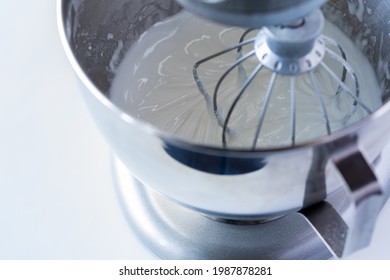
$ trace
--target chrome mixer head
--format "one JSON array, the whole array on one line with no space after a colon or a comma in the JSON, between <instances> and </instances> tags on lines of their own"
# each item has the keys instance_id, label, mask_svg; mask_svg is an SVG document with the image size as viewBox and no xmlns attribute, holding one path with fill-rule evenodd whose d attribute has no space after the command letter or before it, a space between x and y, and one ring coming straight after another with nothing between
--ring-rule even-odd
<instances>
[{"instance_id":1,"label":"chrome mixer head","mask_svg":"<svg viewBox=\"0 0 390 280\"><path fill-rule=\"evenodd\" d=\"M335 40L321 34L324 24L324 18L321 10L317 9L309 14L287 25L270 26L261 28L255 37L248 40L244 39L255 29L247 29L242 35L238 44L204 58L195 63L193 71L194 79L200 91L205 97L209 96L208 92L199 75L199 66L232 51L237 52L236 60L229 66L216 83L212 96L214 113L222 130L222 143L225 149L228 145L229 133L233 131L230 126L232 115L243 96L252 82L264 71L271 72L270 80L264 95L264 100L260 108L259 117L251 148L256 149L258 139L261 132L275 83L278 76L290 77L290 86L284 90L290 92L291 108L290 121L291 145L296 145L296 93L296 78L306 75L312 91L322 115L325 130L328 135L332 132L327 106L323 98L316 75L317 69L322 69L338 86L334 93L335 97L345 93L352 98L351 106L345 113L345 119L349 119L356 111L357 106L361 106L367 114L371 113L370 108L359 98L360 90L358 78L348 61L344 50ZM220 105L219 98L222 85L232 71L237 71L237 76L246 78L241 79L242 84L232 102L225 109ZM257 66L248 75L243 63L254 57L257 59ZM333 69L324 60L325 56L339 64L342 70L340 75L335 73ZM348 76L353 82L353 86L347 85L346 80ZM243 50L245 46L250 46L249 52Z\"/></svg>"},{"instance_id":2,"label":"chrome mixer head","mask_svg":"<svg viewBox=\"0 0 390 280\"><path fill-rule=\"evenodd\" d=\"M211 20L230 25L257 28L260 26L265 26L287 24L305 16L325 3L327 0L241 0L176 0L185 8L203 17L205 17Z\"/></svg>"}]
</instances>

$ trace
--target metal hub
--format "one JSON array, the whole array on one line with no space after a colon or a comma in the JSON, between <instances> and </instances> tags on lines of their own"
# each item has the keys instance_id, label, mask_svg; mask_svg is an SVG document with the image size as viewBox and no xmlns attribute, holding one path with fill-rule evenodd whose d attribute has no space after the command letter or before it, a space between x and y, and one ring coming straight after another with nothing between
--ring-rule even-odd
<instances>
[{"instance_id":1,"label":"metal hub","mask_svg":"<svg viewBox=\"0 0 390 280\"><path fill-rule=\"evenodd\" d=\"M261 30L256 38L255 45L256 55L262 64L270 70L279 74L286 75L296 75L305 73L317 67L325 55L325 45L320 35L324 25L324 18L320 10L317 10L294 24L287 26L280 26L266 27Z\"/></svg>"}]
</instances>

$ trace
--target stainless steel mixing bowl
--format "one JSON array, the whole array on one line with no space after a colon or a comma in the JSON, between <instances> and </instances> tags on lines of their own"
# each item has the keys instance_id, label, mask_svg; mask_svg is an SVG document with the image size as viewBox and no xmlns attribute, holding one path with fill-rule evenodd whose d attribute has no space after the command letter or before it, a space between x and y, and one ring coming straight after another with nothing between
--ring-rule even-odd
<instances>
[{"instance_id":1,"label":"stainless steel mixing bowl","mask_svg":"<svg viewBox=\"0 0 390 280\"><path fill-rule=\"evenodd\" d=\"M334 157L342 157L336 161L345 161L354 154L350 147L359 147L370 165L379 157L390 136L390 106L388 102L371 116L344 130L297 147L274 150L247 151L243 150L226 150L184 142L137 119L123 112L110 101L109 92L115 69L125 52L138 37L149 27L155 23L178 12L181 8L173 1L140 1L136 0L92 1L60 1L61 23L61 32L66 50L74 68L86 89L84 94L98 125L117 155L140 181L181 203L205 212L225 216L243 217L254 216L273 216L296 210L324 199L327 192L331 192L344 184L339 174ZM369 1L367 5L371 12L362 7L365 12L361 14L350 14L349 9L352 4L346 1L332 1L324 8L325 16L329 17L361 47L376 71L377 78L383 87L383 99L385 103L389 99L388 60L390 44L388 19L386 11L390 11L390 5L385 1ZM367 170L349 166L354 180L359 184ZM123 44L124 48L120 52L115 54L118 44ZM108 40L109 33L115 40Z\"/></svg>"},{"instance_id":2,"label":"stainless steel mixing bowl","mask_svg":"<svg viewBox=\"0 0 390 280\"><path fill-rule=\"evenodd\" d=\"M384 105L370 116L345 129L299 146L268 150L225 150L221 148L204 146L186 142L154 127L124 112L110 101L110 87L116 69L125 53L144 31L154 24L178 12L181 8L175 1L163 0L150 1L132 0L59 0L58 8L61 37L68 57L81 82L85 99L96 122L116 155L139 181L178 203L206 214L223 218L249 220L275 217L313 205L339 189L346 188L354 201L354 205L364 211L372 207L371 197L381 198L374 203L382 205L387 197L387 189L384 185L389 182L390 172L385 168L377 169L381 162L390 155L383 152L390 141L390 77L389 73L390 49L390 2L379 0L366 1L364 8L361 1L329 1L323 8L324 14L355 42L371 63L383 91L382 98Z\"/></svg>"}]
</instances>

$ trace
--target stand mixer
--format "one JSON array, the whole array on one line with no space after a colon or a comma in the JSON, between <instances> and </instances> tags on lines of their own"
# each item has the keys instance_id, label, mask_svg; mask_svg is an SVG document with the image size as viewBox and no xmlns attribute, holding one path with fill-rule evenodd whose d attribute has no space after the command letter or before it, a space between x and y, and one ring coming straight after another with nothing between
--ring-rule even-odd
<instances>
[{"instance_id":1,"label":"stand mixer","mask_svg":"<svg viewBox=\"0 0 390 280\"><path fill-rule=\"evenodd\" d=\"M220 52L235 51L238 56L215 82L213 113L222 132L220 146L193 142L164 131L126 111L113 100L111 87L117 69L125 54L149 28L181 12L182 8L174 1L141 1L131 0L100 1L62 0L58 5L60 31L66 52L84 88L84 96L99 127L114 151L113 168L122 205L134 229L147 246L163 258L238 259L319 259L345 256L368 245L375 225L375 220L389 195L390 173L386 162L390 157L390 117L388 68L389 28L386 13L390 8L386 1L367 1L371 12L351 13L357 4L346 1L329 1L319 10L324 1L206 1L184 0L178 1L185 8L219 22L251 28L236 39L239 44ZM291 110L290 143L276 147L266 147L257 144L276 74L286 76L290 81L289 93L294 101L296 77L306 75L311 82L314 97L317 98L326 133L313 139L297 141L295 133L295 109ZM271 82L267 89L254 136L249 146L239 147L230 146L229 140L234 129L229 119L241 97L262 67L271 72ZM360 98L360 82L342 47L332 39L321 35L323 22L322 13L351 38L367 58L381 87L381 107L372 111ZM362 119L337 131L332 130L314 73L319 65L338 83L334 95L345 94L351 97L350 108L345 114L352 114L358 108L366 113ZM228 110L219 109L219 89L226 77L251 55L259 60L256 72L247 76ZM199 90L198 95L211 98L198 72L204 62L219 56L218 52L193 63L194 84ZM326 53L336 59L340 66L340 77L323 63ZM246 41L246 37L252 30L263 27L253 40ZM254 52L243 52L244 44L254 44Z\"/></svg>"}]
</instances>

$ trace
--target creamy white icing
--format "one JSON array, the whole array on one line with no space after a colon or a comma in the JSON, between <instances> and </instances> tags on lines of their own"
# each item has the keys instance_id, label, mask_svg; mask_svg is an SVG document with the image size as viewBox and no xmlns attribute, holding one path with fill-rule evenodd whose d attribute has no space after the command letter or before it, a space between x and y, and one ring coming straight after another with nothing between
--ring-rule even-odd
<instances>
[{"instance_id":1,"label":"creamy white icing","mask_svg":"<svg viewBox=\"0 0 390 280\"><path fill-rule=\"evenodd\" d=\"M228 66L236 60L237 53L234 51L213 60L199 67L199 74L209 94L205 98L200 92L193 78L193 66L196 61L237 43L244 30L239 28L223 26L203 20L183 11L171 18L155 25L144 33L128 52L116 74L110 94L112 101L129 114L151 124L164 131L191 142L215 146L222 146L222 129L213 113L212 96L216 83ZM270 71L262 70L244 93L233 113L229 124L228 147L251 147L256 129L259 123L259 116L271 75ZM264 148L286 146L291 145L291 116L290 77L278 75L256 146ZM308 75L301 75L296 78L296 143L302 142L322 136L327 133L325 123L318 99L315 94ZM314 73L330 122L331 132L339 130L359 120L368 114L359 104L354 111L354 100L344 92L335 96L339 84L319 66ZM380 92L373 70L367 60L348 38L331 23L326 22L323 34L336 40L344 49L348 61L356 73L360 86L360 99L373 111L381 105ZM223 120L245 78L237 71L233 71L225 80L218 95L218 108ZM324 62L341 78L342 65L328 56ZM243 65L247 75L259 64L257 58L253 57ZM353 79L348 74L346 83L351 90L356 91ZM250 45L244 49L246 53L254 45ZM253 31L247 38L257 35ZM332 48L336 53L338 48Z\"/></svg>"}]
</instances>

